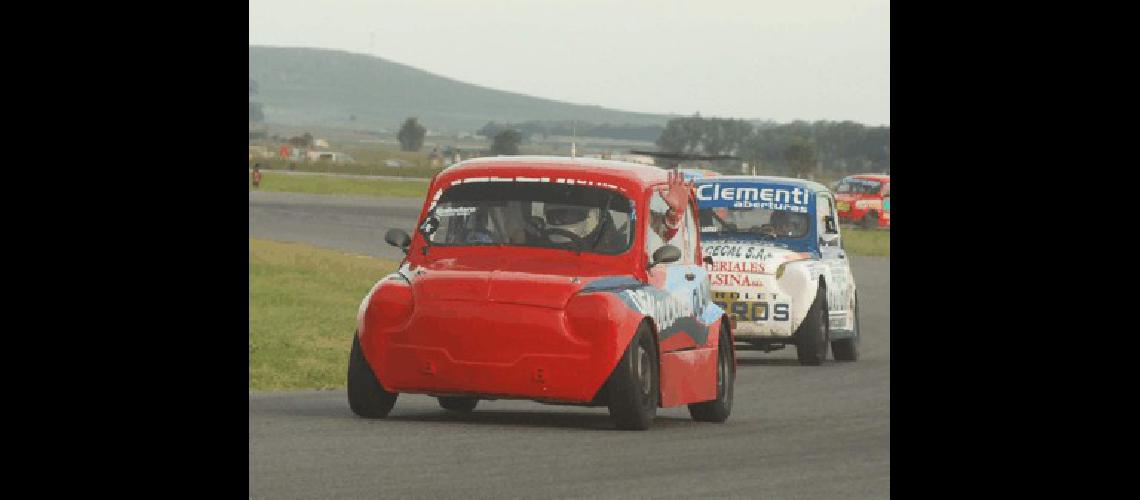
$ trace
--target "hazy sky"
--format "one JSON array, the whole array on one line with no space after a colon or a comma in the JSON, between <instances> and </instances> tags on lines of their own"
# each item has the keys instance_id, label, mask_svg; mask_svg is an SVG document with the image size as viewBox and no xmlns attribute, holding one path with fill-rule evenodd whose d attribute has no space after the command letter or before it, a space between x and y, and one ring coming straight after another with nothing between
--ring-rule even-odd
<instances>
[{"instance_id":1,"label":"hazy sky","mask_svg":"<svg viewBox=\"0 0 1140 500\"><path fill-rule=\"evenodd\" d=\"M890 125L890 5L888 0L545 0L338 0L249 0L249 44L327 48L374 55L468 83L578 104L590 104L630 111L776 120L852 120L871 125Z\"/></svg>"}]
</instances>

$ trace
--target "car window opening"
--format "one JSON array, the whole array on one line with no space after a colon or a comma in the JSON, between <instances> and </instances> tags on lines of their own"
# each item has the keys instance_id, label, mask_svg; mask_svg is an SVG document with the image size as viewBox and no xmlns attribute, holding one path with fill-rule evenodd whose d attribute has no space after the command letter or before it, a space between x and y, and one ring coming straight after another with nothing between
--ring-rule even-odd
<instances>
[{"instance_id":1,"label":"car window opening","mask_svg":"<svg viewBox=\"0 0 1140 500\"><path fill-rule=\"evenodd\" d=\"M633 238L629 200L620 194L604 188L563 184L523 184L511 182L466 183L446 188L432 214L440 220L438 229L427 237L430 244L441 246L468 246L491 245L556 248L605 254L620 254L629 248Z\"/></svg>"}]
</instances>

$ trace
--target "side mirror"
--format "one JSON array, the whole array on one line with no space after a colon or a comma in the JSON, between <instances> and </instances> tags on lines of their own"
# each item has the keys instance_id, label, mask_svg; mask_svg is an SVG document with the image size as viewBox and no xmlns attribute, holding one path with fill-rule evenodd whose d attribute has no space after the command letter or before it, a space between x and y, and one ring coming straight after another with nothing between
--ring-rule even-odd
<instances>
[{"instance_id":1,"label":"side mirror","mask_svg":"<svg viewBox=\"0 0 1140 500\"><path fill-rule=\"evenodd\" d=\"M385 241L389 244L403 250L407 253L408 247L411 243L411 239L407 232L401 229L393 228L387 231L385 235Z\"/></svg>"},{"instance_id":2,"label":"side mirror","mask_svg":"<svg viewBox=\"0 0 1140 500\"><path fill-rule=\"evenodd\" d=\"M664 245L656 250L653 255L653 260L650 264L650 268L658 264L669 263L677 261L682 257L682 253L680 249L672 245Z\"/></svg>"},{"instance_id":3,"label":"side mirror","mask_svg":"<svg viewBox=\"0 0 1140 500\"><path fill-rule=\"evenodd\" d=\"M709 265L712 265L714 262L712 257L710 256L704 256L703 261L705 263Z\"/></svg>"}]
</instances>

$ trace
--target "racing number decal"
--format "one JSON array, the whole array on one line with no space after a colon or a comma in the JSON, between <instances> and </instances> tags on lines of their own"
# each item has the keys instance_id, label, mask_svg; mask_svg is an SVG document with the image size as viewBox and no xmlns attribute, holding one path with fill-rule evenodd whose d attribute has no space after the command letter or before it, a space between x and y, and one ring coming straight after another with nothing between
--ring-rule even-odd
<instances>
[{"instance_id":1,"label":"racing number decal","mask_svg":"<svg viewBox=\"0 0 1140 500\"><path fill-rule=\"evenodd\" d=\"M752 316L753 320L758 321L764 321L768 320L768 304L765 302L753 302L751 308Z\"/></svg>"},{"instance_id":2,"label":"racing number decal","mask_svg":"<svg viewBox=\"0 0 1140 500\"><path fill-rule=\"evenodd\" d=\"M784 303L774 305L774 312L773 319L777 321L787 321L789 318L789 305Z\"/></svg>"},{"instance_id":3,"label":"racing number decal","mask_svg":"<svg viewBox=\"0 0 1140 500\"><path fill-rule=\"evenodd\" d=\"M765 301L745 301L739 300L739 293L733 292L718 292L714 303L729 313L738 321L769 321L769 303ZM777 321L788 321L790 316L788 303L777 303L771 305L771 319Z\"/></svg>"},{"instance_id":4,"label":"racing number decal","mask_svg":"<svg viewBox=\"0 0 1140 500\"><path fill-rule=\"evenodd\" d=\"M732 302L730 310L729 308L731 314L738 319L740 319L748 316L748 303L744 302Z\"/></svg>"}]
</instances>

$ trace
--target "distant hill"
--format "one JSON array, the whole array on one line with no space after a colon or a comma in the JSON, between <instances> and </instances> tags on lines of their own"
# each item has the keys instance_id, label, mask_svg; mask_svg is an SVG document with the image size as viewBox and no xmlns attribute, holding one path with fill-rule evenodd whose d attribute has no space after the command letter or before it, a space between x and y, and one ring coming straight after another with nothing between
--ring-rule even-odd
<instances>
[{"instance_id":1,"label":"distant hill","mask_svg":"<svg viewBox=\"0 0 1140 500\"><path fill-rule=\"evenodd\" d=\"M261 103L266 122L298 126L315 125L338 127L395 130L408 116L416 116L429 130L444 132L476 131L489 121L514 123L535 120L577 120L596 124L665 125L670 116L613 110L597 106L571 104L487 88L461 82L376 57L322 49L249 46L249 78L257 82L258 92L251 100Z\"/></svg>"}]
</instances>

